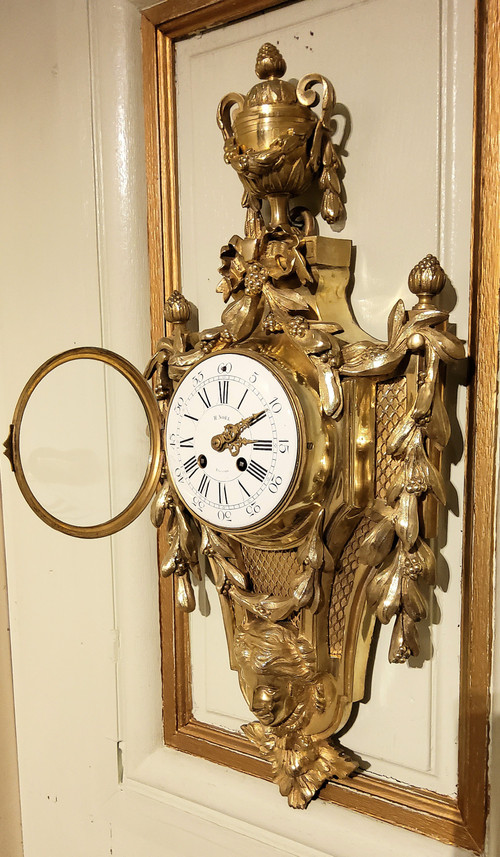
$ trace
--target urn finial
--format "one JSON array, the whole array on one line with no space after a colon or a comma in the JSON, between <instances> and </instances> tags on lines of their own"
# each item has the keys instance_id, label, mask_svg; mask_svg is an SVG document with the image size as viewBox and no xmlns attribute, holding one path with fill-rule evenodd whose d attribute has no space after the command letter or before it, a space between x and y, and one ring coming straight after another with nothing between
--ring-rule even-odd
<instances>
[{"instance_id":1,"label":"urn finial","mask_svg":"<svg viewBox=\"0 0 500 857\"><path fill-rule=\"evenodd\" d=\"M321 75L311 74L304 76L299 82L283 79L287 66L279 49L271 43L265 43L259 49L254 70L260 81L253 85L246 95L230 91L219 103L217 121L224 138L224 159L236 170L244 187L243 204L247 209L246 237L254 237L264 224L261 212L261 201L267 199L272 210L268 228L289 231L293 228L289 212L289 201L305 193L314 181L318 181L322 192L321 214L328 223L342 225L345 216L339 172L341 164L330 138L331 130L330 121L335 102L333 85ZM320 116L313 109L319 101L322 107ZM314 88L317 84L322 88L321 98Z\"/></svg>"}]
</instances>

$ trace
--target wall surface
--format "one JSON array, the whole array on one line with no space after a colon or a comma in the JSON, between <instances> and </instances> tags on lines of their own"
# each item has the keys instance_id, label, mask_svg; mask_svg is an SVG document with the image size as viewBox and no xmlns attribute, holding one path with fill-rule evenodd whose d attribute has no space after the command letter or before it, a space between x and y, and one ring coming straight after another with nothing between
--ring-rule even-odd
<instances>
[{"instance_id":1,"label":"wall surface","mask_svg":"<svg viewBox=\"0 0 500 857\"><path fill-rule=\"evenodd\" d=\"M2 689L2 698L0 708L0 757L2 761L2 777L0 781L0 853L14 857L22 857L22 838L19 794L14 707L12 692L12 679L6 573L3 544L3 530L0 530L0 685Z\"/></svg>"},{"instance_id":2,"label":"wall surface","mask_svg":"<svg viewBox=\"0 0 500 857\"><path fill-rule=\"evenodd\" d=\"M219 856L376 857L459 857L463 851L316 800L306 813L291 812L270 784L162 747L157 580L155 540L146 513L122 534L103 541L77 541L47 529L25 505L5 460L1 473L25 857L164 857ZM149 355L148 287L139 12L128 0L22 0L3 4L0 16L0 73L9 86L2 89L2 234L0 344L0 424L7 428L19 390L36 366L55 352L81 344L103 345L120 352L141 368ZM468 208L467 191L461 189L452 208L456 218L436 223L397 260L388 290L403 280L416 257L439 248L457 283L466 281L463 258L452 251L454 230ZM114 479L136 429L103 388L96 402L108 415L107 466L112 474L110 503L112 507ZM438 5L425 2L432 14L428 32L446 33L452 57L456 38L470 57L472 2L442 4L454 26L440 30ZM456 142L463 117L439 90L434 103L452 105L433 122L434 141ZM456 685L456 636L450 635L451 678L438 668L429 686L445 682L437 695L455 718L456 698L447 699L446 680ZM209 97L215 101L230 88L248 89L248 70L244 69L241 80L228 76ZM450 722L443 781L452 792L454 721ZM242 226L236 197L218 245ZM428 47L432 61L457 81L455 61L442 65L443 44ZM340 65L332 73L340 99L350 104L359 96L347 92ZM226 660L210 663L211 677L225 685ZM342 16L376 9L378 2L345 5ZM360 291L368 302L373 286L360 269ZM459 542L459 517L450 523L450 541ZM255 18L247 37L261 39ZM444 186L463 187L451 176L443 177ZM461 293L456 317L463 326L464 320ZM404 44L400 46L400 69L406 69ZM236 181L222 164L227 187ZM309 71L310 50L303 53L304 71ZM352 159L359 141L352 126ZM332 53L350 50L343 39ZM471 175L462 157L461 175ZM452 592L446 594L446 604L455 605ZM289 62L290 75L303 73ZM450 163L439 155L433 166ZM404 232L398 216L393 228ZM216 254L209 264L215 276ZM459 491L458 469L452 480ZM366 305L366 327L372 310ZM442 210L434 195L434 211Z\"/></svg>"}]
</instances>

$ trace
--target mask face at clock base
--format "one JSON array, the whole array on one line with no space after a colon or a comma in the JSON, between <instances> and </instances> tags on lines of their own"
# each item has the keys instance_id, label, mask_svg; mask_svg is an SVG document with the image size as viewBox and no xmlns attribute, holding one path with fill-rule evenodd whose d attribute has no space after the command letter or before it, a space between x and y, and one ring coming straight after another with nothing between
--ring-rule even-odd
<instances>
[{"instance_id":1,"label":"mask face at clock base","mask_svg":"<svg viewBox=\"0 0 500 857\"><path fill-rule=\"evenodd\" d=\"M308 683L315 676L314 652L305 639L301 638L296 628L289 622L278 624L255 618L237 628L234 643L240 686L247 703L255 717L266 727L276 727L285 722L303 701L303 696Z\"/></svg>"}]
</instances>

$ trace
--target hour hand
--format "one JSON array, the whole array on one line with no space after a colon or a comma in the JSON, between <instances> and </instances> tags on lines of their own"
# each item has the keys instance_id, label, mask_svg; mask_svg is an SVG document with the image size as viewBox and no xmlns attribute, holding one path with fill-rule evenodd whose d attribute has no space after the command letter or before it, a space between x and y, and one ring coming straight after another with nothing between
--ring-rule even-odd
<instances>
[{"instance_id":1,"label":"hour hand","mask_svg":"<svg viewBox=\"0 0 500 857\"><path fill-rule=\"evenodd\" d=\"M229 443L227 448L228 448L232 456L237 456L240 450L242 445L251 444L255 442L253 440L241 437L239 437L234 441Z\"/></svg>"},{"instance_id":2,"label":"hour hand","mask_svg":"<svg viewBox=\"0 0 500 857\"><path fill-rule=\"evenodd\" d=\"M227 424L224 428L223 432L214 436L211 441L211 445L214 450L221 452L226 449L230 449L231 455L236 456L241 448L242 445L254 442L240 437L242 431L254 424L264 415L265 410L251 415L235 424Z\"/></svg>"}]
</instances>

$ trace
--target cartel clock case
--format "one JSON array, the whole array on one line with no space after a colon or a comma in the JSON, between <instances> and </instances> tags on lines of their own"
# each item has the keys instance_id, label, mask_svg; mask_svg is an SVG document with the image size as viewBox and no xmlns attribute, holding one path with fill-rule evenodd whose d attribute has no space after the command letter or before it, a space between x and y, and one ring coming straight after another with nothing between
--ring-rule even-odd
<instances>
[{"instance_id":1,"label":"cartel clock case","mask_svg":"<svg viewBox=\"0 0 500 857\"><path fill-rule=\"evenodd\" d=\"M313 211L292 203L312 187L319 193L319 213L337 232L345 223L343 168L330 135L336 97L331 83L320 74L308 74L297 83L284 80L287 65L276 47L265 43L258 52L255 71L259 80L245 96L231 92L220 101L216 119L223 136L225 161L236 171L243 186L244 236L233 235L221 252L219 292L226 304L218 327L193 331L192 306L178 290L167 298L164 310L170 333L160 340L143 376L154 381L155 418L148 393L116 354L117 367L133 383L146 409L151 437L150 463L135 511L138 515L155 490L151 514L155 527L166 527L167 548L160 574L174 577L178 609L190 612L196 607L192 581L208 571L220 599L231 668L237 671L241 690L255 719L242 730L271 766L272 777L292 807L304 808L328 779L348 777L358 766L334 737L348 721L353 704L363 698L368 655L375 623L395 620L388 659L398 664L419 653L418 623L427 613L429 588L434 582L435 558L428 541L435 535L437 503L445 504L445 486L440 470L440 456L451 431L443 399L443 366L465 356L461 342L446 329L447 315L433 302L447 280L438 260L429 254L410 271L408 285L417 302L408 311L400 299L389 314L387 342L376 341L360 329L352 315L345 293L351 278L351 241L320 236ZM20 460L19 431L24 406L38 379L36 372L20 396L6 450L25 498L45 522L57 526L29 492ZM109 534L132 520L133 508L116 525L74 529L73 535L92 537Z\"/></svg>"}]
</instances>

